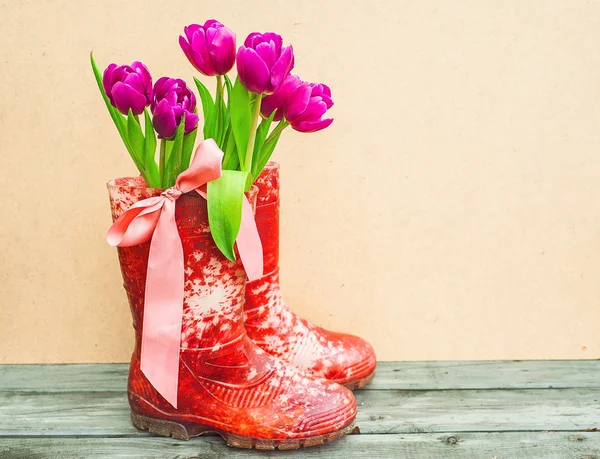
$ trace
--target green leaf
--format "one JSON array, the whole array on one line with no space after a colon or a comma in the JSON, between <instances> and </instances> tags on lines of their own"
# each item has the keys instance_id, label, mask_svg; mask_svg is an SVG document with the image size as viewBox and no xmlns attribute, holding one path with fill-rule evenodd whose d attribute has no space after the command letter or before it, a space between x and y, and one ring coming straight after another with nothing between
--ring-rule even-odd
<instances>
[{"instance_id":1,"label":"green leaf","mask_svg":"<svg viewBox=\"0 0 600 459\"><path fill-rule=\"evenodd\" d=\"M223 169L233 170L237 170L239 166L239 159L237 153L236 145L235 141L231 127L229 127L226 138L225 143L224 155L223 162Z\"/></svg>"},{"instance_id":2,"label":"green leaf","mask_svg":"<svg viewBox=\"0 0 600 459\"><path fill-rule=\"evenodd\" d=\"M213 134L215 122L215 104L209 91L206 87L198 78L194 77L195 84L198 90L202 105L204 121L203 134L205 139L212 138L214 134Z\"/></svg>"},{"instance_id":3,"label":"green leaf","mask_svg":"<svg viewBox=\"0 0 600 459\"><path fill-rule=\"evenodd\" d=\"M160 187L160 179L157 164L155 158L157 142L156 137L150 116L147 109L144 110L145 124L145 132L143 150L143 161L144 167L148 174L148 179L151 181L147 184L151 187Z\"/></svg>"},{"instance_id":4,"label":"green leaf","mask_svg":"<svg viewBox=\"0 0 600 459\"><path fill-rule=\"evenodd\" d=\"M165 151L166 153L166 157L167 159L170 155L171 151L173 147L173 141L167 141L166 143L166 147Z\"/></svg>"},{"instance_id":5,"label":"green leaf","mask_svg":"<svg viewBox=\"0 0 600 459\"><path fill-rule=\"evenodd\" d=\"M272 138L269 142L265 143L263 147L260 155L260 159L257 163L256 169L253 168L253 180L255 180L260 174L269 160L276 146L281 135L281 132L280 132Z\"/></svg>"},{"instance_id":6,"label":"green leaf","mask_svg":"<svg viewBox=\"0 0 600 459\"><path fill-rule=\"evenodd\" d=\"M103 78L101 73L94 58L92 53L90 53L90 59L93 72L99 89L110 115L127 147L129 148L127 141L125 120L121 114L113 107L104 90L103 83Z\"/></svg>"},{"instance_id":7,"label":"green leaf","mask_svg":"<svg viewBox=\"0 0 600 459\"><path fill-rule=\"evenodd\" d=\"M189 167L191 158L193 152L196 136L197 136L198 128L188 134L185 134L183 140L182 156L181 167L181 171L185 170Z\"/></svg>"},{"instance_id":8,"label":"green leaf","mask_svg":"<svg viewBox=\"0 0 600 459\"><path fill-rule=\"evenodd\" d=\"M223 75L225 81L225 85L227 96L226 108L225 112L225 123L222 142L222 148L224 152L227 147L230 139L230 135L232 136L231 139L234 143L230 148L233 153L237 155L237 151L235 148L235 140L232 133L231 128L231 111L230 111L233 86L230 79L227 75ZM237 164L235 167L231 167L230 169L236 169L239 164L239 158L235 160Z\"/></svg>"},{"instance_id":9,"label":"green leaf","mask_svg":"<svg viewBox=\"0 0 600 459\"><path fill-rule=\"evenodd\" d=\"M228 127L230 123L230 117L225 103L223 98L219 98L219 104L220 108L218 112L219 114L218 124L217 131L217 139L215 139L219 147L223 149L226 138L227 132Z\"/></svg>"},{"instance_id":10,"label":"green leaf","mask_svg":"<svg viewBox=\"0 0 600 459\"><path fill-rule=\"evenodd\" d=\"M230 109L231 101L231 95L233 90L233 86L230 79L227 75L224 75L225 84L227 92L228 97L227 100L227 108Z\"/></svg>"},{"instance_id":11,"label":"green leaf","mask_svg":"<svg viewBox=\"0 0 600 459\"><path fill-rule=\"evenodd\" d=\"M242 201L248 175L246 172L227 170L223 170L221 178L207 183L207 191L208 215L211 233L216 245L229 260L235 261L234 244L240 229L242 210Z\"/></svg>"},{"instance_id":12,"label":"green leaf","mask_svg":"<svg viewBox=\"0 0 600 459\"><path fill-rule=\"evenodd\" d=\"M217 90L215 98L215 103L214 122L212 132L212 137L220 148L222 149L222 139L224 128L224 117L225 119L224 104L222 98Z\"/></svg>"},{"instance_id":13,"label":"green leaf","mask_svg":"<svg viewBox=\"0 0 600 459\"><path fill-rule=\"evenodd\" d=\"M232 128L237 148L239 163L244 164L245 157L249 138L252 120L250 92L243 86L238 76L236 80L231 93L231 103L230 108Z\"/></svg>"},{"instance_id":14,"label":"green leaf","mask_svg":"<svg viewBox=\"0 0 600 459\"><path fill-rule=\"evenodd\" d=\"M93 53L90 53L90 60L93 72L99 89L109 113L130 155L136 166L148 184L148 178L145 171L141 157L138 156L129 143L127 131L127 119L113 106L105 93L102 80L102 75L93 56Z\"/></svg>"},{"instance_id":15,"label":"green leaf","mask_svg":"<svg viewBox=\"0 0 600 459\"><path fill-rule=\"evenodd\" d=\"M263 147L271 126L274 117L276 113L275 109L267 119L263 119L257 129L254 148L253 153L252 162L252 166L251 168L253 177L258 177L257 169L260 162L260 158Z\"/></svg>"},{"instance_id":16,"label":"green leaf","mask_svg":"<svg viewBox=\"0 0 600 459\"><path fill-rule=\"evenodd\" d=\"M181 171L183 142L185 123L185 115L182 117L174 138L170 152L166 159L165 175L164 182L162 185L163 188L168 188L174 186L177 177Z\"/></svg>"},{"instance_id":17,"label":"green leaf","mask_svg":"<svg viewBox=\"0 0 600 459\"><path fill-rule=\"evenodd\" d=\"M223 143L227 140L228 132L230 131L231 127L231 117L229 109L226 105L224 108L225 118L225 120L223 136Z\"/></svg>"},{"instance_id":18,"label":"green leaf","mask_svg":"<svg viewBox=\"0 0 600 459\"><path fill-rule=\"evenodd\" d=\"M141 127L139 123L133 114L131 108L128 113L127 122L127 133L129 141L131 147L138 156L138 157L142 157L144 148L144 136L142 132Z\"/></svg>"}]
</instances>

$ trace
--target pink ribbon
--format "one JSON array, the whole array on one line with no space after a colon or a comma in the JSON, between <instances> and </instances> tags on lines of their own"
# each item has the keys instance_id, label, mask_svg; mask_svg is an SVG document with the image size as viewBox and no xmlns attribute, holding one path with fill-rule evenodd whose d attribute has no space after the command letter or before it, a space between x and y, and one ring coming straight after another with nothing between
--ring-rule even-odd
<instances>
[{"instance_id":1,"label":"pink ribbon","mask_svg":"<svg viewBox=\"0 0 600 459\"><path fill-rule=\"evenodd\" d=\"M177 396L180 346L184 293L184 265L183 250L175 218L175 202L183 194L195 190L206 199L206 183L220 178L223 153L212 139L207 139L198 146L190 167L178 176L175 186L163 191L160 196L152 197L136 202L116 220L108 232L107 239L111 246L128 247L151 240L146 281L141 350L141 370L155 388L173 407L177 408ZM250 204L244 196L242 208L242 222L236 241L239 254L249 279L253 280L261 277L263 272L263 261L262 246Z\"/></svg>"}]
</instances>

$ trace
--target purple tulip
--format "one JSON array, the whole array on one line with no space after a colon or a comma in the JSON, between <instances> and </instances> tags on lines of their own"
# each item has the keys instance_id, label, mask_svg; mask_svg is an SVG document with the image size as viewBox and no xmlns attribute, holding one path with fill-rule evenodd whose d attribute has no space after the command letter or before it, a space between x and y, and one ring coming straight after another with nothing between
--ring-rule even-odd
<instances>
[{"instance_id":1,"label":"purple tulip","mask_svg":"<svg viewBox=\"0 0 600 459\"><path fill-rule=\"evenodd\" d=\"M174 135L183 115L185 115L185 132L186 134L194 130L198 123L198 115L194 113L196 106L196 100L194 95L183 80L165 77L161 77L154 85L154 99L152 103L153 125L160 138L171 139Z\"/></svg>"},{"instance_id":2,"label":"purple tulip","mask_svg":"<svg viewBox=\"0 0 600 459\"><path fill-rule=\"evenodd\" d=\"M290 96L284 108L284 116L287 122L289 122L293 129L300 132L315 132L326 128L333 122L333 118L322 119L328 109L333 106L330 89L327 85L303 82L296 88Z\"/></svg>"},{"instance_id":3,"label":"purple tulip","mask_svg":"<svg viewBox=\"0 0 600 459\"><path fill-rule=\"evenodd\" d=\"M278 90L294 66L293 46L282 47L282 37L274 33L255 33L249 35L246 39L243 46L239 48L237 55L237 69L240 80L249 91L258 94L273 94Z\"/></svg>"},{"instance_id":4,"label":"purple tulip","mask_svg":"<svg viewBox=\"0 0 600 459\"><path fill-rule=\"evenodd\" d=\"M235 47L236 36L234 32L219 22L213 19L206 21L204 25L192 24L184 28L184 32L186 37L180 36L179 41L181 47L188 59L197 70L203 74L209 76L224 75L233 67L236 52Z\"/></svg>"},{"instance_id":5,"label":"purple tulip","mask_svg":"<svg viewBox=\"0 0 600 459\"><path fill-rule=\"evenodd\" d=\"M146 66L140 62L136 61L131 64L131 66L125 65L118 66L114 63L109 65L105 70L103 76L103 84L104 90L112 105L126 116L131 108L134 115L139 115L143 113L146 106L149 105L152 99L152 78Z\"/></svg>"},{"instance_id":6,"label":"purple tulip","mask_svg":"<svg viewBox=\"0 0 600 459\"><path fill-rule=\"evenodd\" d=\"M277 92L272 95L263 98L261 106L261 115L267 119L275 109L274 121L278 121L284 118L296 130L302 132L313 132L324 129L332 123L334 119L321 119L326 111L333 106L330 89L327 85L304 82L297 76L290 74Z\"/></svg>"}]
</instances>

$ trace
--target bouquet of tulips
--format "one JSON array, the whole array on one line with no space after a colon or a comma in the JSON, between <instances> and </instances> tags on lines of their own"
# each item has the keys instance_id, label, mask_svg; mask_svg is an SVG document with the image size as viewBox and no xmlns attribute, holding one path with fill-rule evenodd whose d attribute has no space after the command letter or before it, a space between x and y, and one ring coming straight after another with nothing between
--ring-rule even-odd
<instances>
[{"instance_id":1,"label":"bouquet of tulips","mask_svg":"<svg viewBox=\"0 0 600 459\"><path fill-rule=\"evenodd\" d=\"M207 185L209 221L213 238L217 246L228 259L235 261L234 244L240 228L243 192L248 191L269 160L283 131L289 126L300 132L315 132L328 127L334 119L323 117L333 104L329 86L304 81L290 73L294 66L293 46L284 46L282 37L275 33L251 33L236 52L236 34L217 20L209 20L203 25L192 24L184 28L184 36L178 37L181 49L195 69L206 76L217 78L214 96L198 78L194 79L202 107L202 135L204 139L213 139L223 153L222 176ZM148 187L165 189L173 186L178 175L189 167L199 125L195 94L185 80L162 76L154 84L149 69L138 60L130 65L109 64L102 75L92 55L91 64L100 90L109 112L130 155ZM233 83L227 74L236 64L237 76Z\"/></svg>"}]
</instances>

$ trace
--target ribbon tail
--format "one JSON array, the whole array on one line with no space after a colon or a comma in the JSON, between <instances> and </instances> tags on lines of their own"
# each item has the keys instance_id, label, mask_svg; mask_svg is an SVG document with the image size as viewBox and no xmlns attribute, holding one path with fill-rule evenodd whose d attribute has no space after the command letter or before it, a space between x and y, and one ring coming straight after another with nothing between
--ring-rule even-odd
<instances>
[{"instance_id":1,"label":"ribbon tail","mask_svg":"<svg viewBox=\"0 0 600 459\"><path fill-rule=\"evenodd\" d=\"M240 229L236 241L237 246L240 258L250 281L258 279L263 276L263 249L251 206L246 197L247 196L243 196L242 209L242 215Z\"/></svg>"},{"instance_id":2,"label":"ribbon tail","mask_svg":"<svg viewBox=\"0 0 600 459\"><path fill-rule=\"evenodd\" d=\"M184 269L183 250L175 219L175 201L166 198L151 242L148 262L142 334L141 355L141 370L156 389L173 407L177 408L177 394L179 370L179 359L184 293Z\"/></svg>"}]
</instances>

